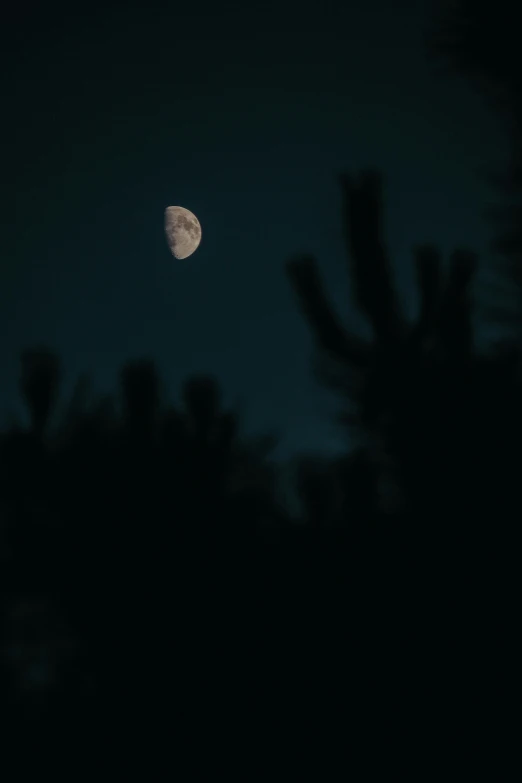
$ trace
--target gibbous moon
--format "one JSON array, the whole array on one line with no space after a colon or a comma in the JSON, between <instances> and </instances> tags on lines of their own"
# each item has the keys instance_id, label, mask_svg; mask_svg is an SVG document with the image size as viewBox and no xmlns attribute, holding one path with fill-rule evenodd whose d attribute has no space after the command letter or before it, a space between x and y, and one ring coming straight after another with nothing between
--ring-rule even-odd
<instances>
[{"instance_id":1,"label":"gibbous moon","mask_svg":"<svg viewBox=\"0 0 522 783\"><path fill-rule=\"evenodd\" d=\"M176 259L184 259L193 254L200 244L201 238L201 227L199 221L193 213L183 207L177 206L168 206L165 211L165 231L169 248Z\"/></svg>"}]
</instances>

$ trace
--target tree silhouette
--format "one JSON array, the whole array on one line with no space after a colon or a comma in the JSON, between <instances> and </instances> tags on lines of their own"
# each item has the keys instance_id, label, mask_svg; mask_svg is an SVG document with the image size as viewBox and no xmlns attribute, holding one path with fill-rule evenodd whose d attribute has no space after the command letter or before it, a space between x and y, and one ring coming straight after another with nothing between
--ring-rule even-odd
<instances>
[{"instance_id":1,"label":"tree silhouette","mask_svg":"<svg viewBox=\"0 0 522 783\"><path fill-rule=\"evenodd\" d=\"M207 376L189 378L182 388L182 407L164 406L160 378L150 360L132 361L121 370L119 399L93 397L86 377L79 378L61 421L51 428L48 423L58 391L57 374L58 360L48 350L30 365L25 354L22 366L23 387L30 412L35 411L30 428L14 427L1 437L2 507L5 511L7 544L14 554L5 575L10 587L6 594L5 615L20 592L35 596L50 595L50 602L69 619L71 634L80 641L70 674L60 674L60 682L51 688L81 693L82 703L94 701L81 683L92 682L93 693L106 699L107 732L116 712L136 716L137 704L148 705L172 677L169 655L181 657L195 672L198 666L214 670L220 657L216 649L207 649L203 637L212 626L219 633L213 611L227 623L220 605L229 603L228 617L258 572L253 546L255 531L287 524L288 518L280 497L277 470L270 457L277 440L272 436L244 438L238 412L224 409L217 381ZM44 689L41 715L64 708ZM13 704L21 715L31 713L29 693L21 702L15 692ZM4 673L8 678L23 665L21 659L5 659ZM183 641L183 628L194 635L194 642ZM193 631L193 615L206 631ZM49 662L34 662L50 675ZM172 639L172 622L180 627Z\"/></svg>"},{"instance_id":2,"label":"tree silhouette","mask_svg":"<svg viewBox=\"0 0 522 783\"><path fill-rule=\"evenodd\" d=\"M22 367L20 385L23 397L29 410L32 432L41 439L56 400L60 376L59 362L52 352L43 346L24 351L22 358Z\"/></svg>"},{"instance_id":3,"label":"tree silhouette","mask_svg":"<svg viewBox=\"0 0 522 783\"><path fill-rule=\"evenodd\" d=\"M372 327L373 341L369 344L340 326L318 281L316 260L310 257L296 257L289 262L287 268L290 280L312 329L322 356L318 374L334 387L353 394L363 406L364 420L369 423L375 415L375 404L383 414L382 402L391 395L397 367L415 358L428 349L432 355L438 351L458 361L471 350L471 333L468 292L475 261L473 254L463 250L455 251L451 259L450 270L445 287L441 283L440 259L435 248L428 246L417 247L415 257L420 293L420 312L416 323L408 324L399 311L392 283L389 263L380 232L382 204L380 179L373 170L362 174L360 182L355 184L346 175L341 181L344 198L344 225L351 262L350 266L356 301Z\"/></svg>"},{"instance_id":4,"label":"tree silhouette","mask_svg":"<svg viewBox=\"0 0 522 783\"><path fill-rule=\"evenodd\" d=\"M424 41L431 60L440 62L443 57L456 70L475 82L485 96L514 122L521 120L519 95L521 83L520 68L520 31L517 25L512 23L512 5L506 0L500 0L493 14L490 3L485 0L447 0L441 3L436 18L430 21L424 32Z\"/></svg>"},{"instance_id":5,"label":"tree silhouette","mask_svg":"<svg viewBox=\"0 0 522 783\"><path fill-rule=\"evenodd\" d=\"M499 617L508 610L495 602L491 581L515 594L521 511L519 450L522 437L520 356L513 347L478 355L473 341L471 290L477 263L474 254L456 249L446 271L434 245L414 248L420 308L411 322L400 309L382 231L382 177L372 170L357 178L342 176L344 225L355 298L372 331L365 340L345 327L328 302L314 257L291 259L287 272L315 338L317 376L340 397L339 423L359 435L350 452L328 459L302 454L293 465L300 510L296 515L285 510L272 451L278 440L271 434L249 439L242 432L240 411L224 407L219 386L212 376L192 376L182 385L180 405L167 404L157 368L146 358L122 367L117 396L96 399L85 376L78 381L61 420L50 427L58 392L59 360L48 351L24 355L21 384L30 415L30 427L13 426L0 436L0 503L10 557L4 558L2 675L16 729L29 742L51 743L53 734L71 740L77 727L115 757L146 737L188 747L191 742L220 746L230 735L248 742L248 731L285 735L288 724L320 731L319 720L333 733L337 719L329 706L335 698L340 709L362 684L366 704L384 694L398 698L393 686L409 671L434 670L433 679L442 689L448 674L422 650L423 640L439 654L443 647L439 630L450 626L452 644L479 623L487 606ZM41 684L27 687L33 665ZM478 596L476 607L467 599L472 590Z\"/></svg>"},{"instance_id":6,"label":"tree silhouette","mask_svg":"<svg viewBox=\"0 0 522 783\"><path fill-rule=\"evenodd\" d=\"M121 373L121 394L125 426L132 435L136 436L141 440L152 437L158 423L157 419L159 411L160 397L160 383L157 371L153 362L147 359L126 364Z\"/></svg>"},{"instance_id":7,"label":"tree silhouette","mask_svg":"<svg viewBox=\"0 0 522 783\"><path fill-rule=\"evenodd\" d=\"M494 227L495 232L490 248L504 260L501 266L502 275L507 277L508 287L500 285L503 300L512 298L510 288L515 290L515 312L509 312L502 300L489 308L489 314L509 326L516 326L520 337L520 319L522 296L522 102L522 72L521 39L519 26L513 22L511 4L503 0L492 11L491 4L485 0L454 0L443 5L441 12L425 31L426 50L431 61L446 62L451 69L467 77L504 121L508 130L511 146L509 163L506 171L501 173L487 169L482 171L483 178L498 191L503 203L487 208L485 215Z\"/></svg>"},{"instance_id":8,"label":"tree silhouette","mask_svg":"<svg viewBox=\"0 0 522 783\"><path fill-rule=\"evenodd\" d=\"M400 490L403 520L412 544L419 536L455 552L471 536L476 541L492 534L491 525L485 531L478 521L481 507L494 515L494 506L506 492L505 476L512 475L511 455L505 444L507 421L521 437L520 418L515 400L520 391L516 355L479 357L474 351L470 289L476 267L476 256L467 250L457 250L451 255L448 273L443 277L440 257L434 246L419 246L414 252L419 290L419 314L411 323L399 312L390 278L390 268L380 232L381 212L380 179L372 172L366 172L357 186L351 178L343 177L344 218L355 297L372 328L373 340L365 343L339 325L317 280L317 263L310 257L292 259L288 265L289 276L315 337L318 377L339 393L345 405L340 420L363 435L363 444L382 474L391 476ZM511 390L503 405L501 396Z\"/></svg>"}]
</instances>

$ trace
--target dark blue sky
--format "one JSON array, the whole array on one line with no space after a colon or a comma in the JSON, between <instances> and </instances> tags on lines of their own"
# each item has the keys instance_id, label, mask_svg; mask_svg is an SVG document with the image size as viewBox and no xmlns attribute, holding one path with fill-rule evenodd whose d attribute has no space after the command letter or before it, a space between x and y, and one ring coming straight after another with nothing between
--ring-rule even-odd
<instances>
[{"instance_id":1,"label":"dark blue sky","mask_svg":"<svg viewBox=\"0 0 522 783\"><path fill-rule=\"evenodd\" d=\"M0 413L16 410L18 357L23 346L44 342L56 349L64 361L66 393L80 372L90 372L97 392L113 390L122 362L144 355L155 357L174 401L187 373L211 372L221 380L226 403L243 402L247 431L280 430L282 458L302 449L332 450L341 444L330 418L334 407L310 375L312 341L283 272L287 256L302 249L316 253L335 302L354 323L342 240L337 175L342 169L355 172L368 165L380 167L384 173L387 235L406 307L414 309L410 249L416 242L435 241L447 255L458 244L477 249L485 261L488 231L480 212L495 197L479 179L477 167L502 162L506 142L501 129L463 80L427 61L421 32L431 6L425 2L238 2L153 5L107 4L104 12L41 13L5 27L2 60L5 172L2 184L3 217L0 275ZM201 246L191 258L177 262L169 253L163 233L163 211L168 204L180 204L196 213L204 230Z\"/></svg>"}]
</instances>

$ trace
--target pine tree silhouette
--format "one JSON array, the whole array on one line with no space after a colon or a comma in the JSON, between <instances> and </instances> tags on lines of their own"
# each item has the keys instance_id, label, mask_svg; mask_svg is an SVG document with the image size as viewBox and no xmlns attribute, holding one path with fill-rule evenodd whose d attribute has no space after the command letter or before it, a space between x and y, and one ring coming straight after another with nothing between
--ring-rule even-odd
<instances>
[{"instance_id":1,"label":"pine tree silhouette","mask_svg":"<svg viewBox=\"0 0 522 783\"><path fill-rule=\"evenodd\" d=\"M315 259L295 258L288 265L289 276L315 337L319 377L339 394L344 402L341 423L358 427L367 451L372 453L381 473L390 469L402 499L402 521L408 531L409 547L421 534L427 547L459 552L466 542L492 535L491 517L486 534L478 520L487 500L490 511L508 489L492 481L493 475L511 473L511 455L499 440L485 443L485 433L504 432L508 418L520 437L520 417L513 402L502 410L500 398L504 392L512 401L519 391L516 356L510 355L509 361L496 355L479 357L474 350L470 290L476 268L476 256L467 250L457 250L451 255L448 273L443 277L439 255L433 246L420 246L414 252L419 288L419 315L409 323L398 309L380 229L382 204L380 179L372 172L364 173L358 186L344 176L344 219L350 257L350 267L357 302L372 327L373 341L365 343L339 324L319 284Z\"/></svg>"}]
</instances>

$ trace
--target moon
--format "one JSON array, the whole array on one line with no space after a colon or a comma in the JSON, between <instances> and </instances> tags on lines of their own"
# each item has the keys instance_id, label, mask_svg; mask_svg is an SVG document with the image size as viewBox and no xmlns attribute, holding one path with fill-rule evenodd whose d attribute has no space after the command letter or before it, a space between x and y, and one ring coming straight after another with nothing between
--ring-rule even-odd
<instances>
[{"instance_id":1,"label":"moon","mask_svg":"<svg viewBox=\"0 0 522 783\"><path fill-rule=\"evenodd\" d=\"M177 259L184 259L193 254L200 244L201 238L201 226L196 216L188 210L179 206L170 206L165 209L165 231L169 247L173 255Z\"/></svg>"}]
</instances>

